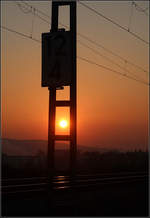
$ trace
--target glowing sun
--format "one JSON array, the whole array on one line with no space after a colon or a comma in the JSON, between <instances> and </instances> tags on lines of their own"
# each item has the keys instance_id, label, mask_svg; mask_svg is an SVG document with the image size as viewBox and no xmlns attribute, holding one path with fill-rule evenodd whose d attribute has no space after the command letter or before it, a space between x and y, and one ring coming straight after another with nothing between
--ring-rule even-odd
<instances>
[{"instance_id":1,"label":"glowing sun","mask_svg":"<svg viewBox=\"0 0 150 218\"><path fill-rule=\"evenodd\" d=\"M61 120L59 123L60 127L62 128L66 128L68 124L66 120Z\"/></svg>"}]
</instances>

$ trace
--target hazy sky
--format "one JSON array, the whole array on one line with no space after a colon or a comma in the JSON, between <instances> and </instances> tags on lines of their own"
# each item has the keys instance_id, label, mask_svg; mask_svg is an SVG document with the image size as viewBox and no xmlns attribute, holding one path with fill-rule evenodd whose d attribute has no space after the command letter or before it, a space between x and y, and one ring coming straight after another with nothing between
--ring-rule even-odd
<instances>
[{"instance_id":1,"label":"hazy sky","mask_svg":"<svg viewBox=\"0 0 150 218\"><path fill-rule=\"evenodd\" d=\"M77 58L77 118L78 143L83 145L106 146L128 147L129 149L138 148L143 148L147 147L148 123L148 86L86 62ZM41 44L3 29L2 32L2 66L1 70L2 74L2 137L6 138L27 139L47 139L48 132L48 88L41 88ZM77 3L77 32L84 35L120 56L129 61L149 71L149 59L148 54L149 46L143 42L92 12L79 3ZM131 1L84 1L85 4L93 8L122 26L128 29L131 16L130 30L145 40L149 41L149 27L148 18L149 8L143 12L133 4L133 14L131 15ZM31 13L25 7L24 11L19 8L15 1L2 1L2 25L9 28L40 40L42 32L49 32L50 25ZM77 55L95 62L127 75L136 77L148 82L148 73L141 70L111 54L102 48L97 46L82 38L78 34L77 39L84 43L89 47L99 52L101 56L77 42ZM51 1L28 1L28 3L51 17ZM61 110L58 108L56 115L56 133L62 132L58 126L59 120L63 118L69 119L69 109ZM68 10L65 6L60 9L60 16L59 21L67 26L68 22ZM57 96L58 99L64 99L68 97L68 88L62 91L58 91ZM146 9L149 5L149 1L135 1L141 8ZM34 12L47 21L51 19L36 11ZM122 67L123 69L104 58L103 55ZM134 74L126 72L129 71Z\"/></svg>"}]
</instances>

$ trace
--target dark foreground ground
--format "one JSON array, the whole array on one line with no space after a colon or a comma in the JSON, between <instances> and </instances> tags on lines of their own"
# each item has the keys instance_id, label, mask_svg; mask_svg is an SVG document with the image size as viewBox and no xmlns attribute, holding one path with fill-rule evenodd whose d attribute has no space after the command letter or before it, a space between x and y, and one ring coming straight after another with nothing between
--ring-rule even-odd
<instances>
[{"instance_id":1,"label":"dark foreground ground","mask_svg":"<svg viewBox=\"0 0 150 218\"><path fill-rule=\"evenodd\" d=\"M83 189L63 191L58 191L51 194L53 201L47 201L47 192L44 192L27 195L9 196L2 197L2 216L8 217L9 216L17 216L21 217L26 216L36 216L34 217L43 216L93 216L114 216L112 217L122 216L120 217L126 216L143 217L148 216L148 181L139 181L131 182L102 185L92 188L87 187Z\"/></svg>"}]
</instances>

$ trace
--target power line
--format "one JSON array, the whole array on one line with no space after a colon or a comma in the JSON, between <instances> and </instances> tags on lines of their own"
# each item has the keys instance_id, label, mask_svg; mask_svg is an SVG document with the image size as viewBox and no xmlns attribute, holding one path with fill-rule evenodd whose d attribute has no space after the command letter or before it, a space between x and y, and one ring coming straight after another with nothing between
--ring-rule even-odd
<instances>
[{"instance_id":1,"label":"power line","mask_svg":"<svg viewBox=\"0 0 150 218\"><path fill-rule=\"evenodd\" d=\"M145 85L148 85L149 87L150 84L144 81L137 79L125 74L123 74L117 71L107 67L103 65L101 65L88 59L78 56L78 58L86 62L97 66L101 68L103 68L107 70L120 75L128 78L129 79L135 80L136 81Z\"/></svg>"},{"instance_id":2,"label":"power line","mask_svg":"<svg viewBox=\"0 0 150 218\"><path fill-rule=\"evenodd\" d=\"M26 14L31 12L32 11L32 7L29 8L29 10L25 7L20 4L19 2L15 1L14 1L18 7L19 7L22 12Z\"/></svg>"},{"instance_id":3,"label":"power line","mask_svg":"<svg viewBox=\"0 0 150 218\"><path fill-rule=\"evenodd\" d=\"M36 42L41 43L41 41L37 39L23 33L17 31L4 26L2 26L0 25L1 28L13 33L14 33L23 37L28 38Z\"/></svg>"},{"instance_id":4,"label":"power line","mask_svg":"<svg viewBox=\"0 0 150 218\"><path fill-rule=\"evenodd\" d=\"M30 13L34 14L34 16L36 16L40 19L42 20L48 24L50 24L50 22L43 18L39 15L36 13L35 14L36 11L42 14L44 13L42 13L36 8L31 5L27 4L26 2L22 1L23 4L24 2L25 6L26 4L28 8L29 6L30 10L27 12ZM22 12L25 13L27 13L23 10L22 9L23 6L19 3L15 1L19 7Z\"/></svg>"},{"instance_id":5,"label":"power line","mask_svg":"<svg viewBox=\"0 0 150 218\"><path fill-rule=\"evenodd\" d=\"M84 46L91 50L95 53L101 56L106 59L112 63L116 65L122 69L125 70L124 68L110 59L103 55L99 53L99 52L88 46L79 40L78 41L79 43ZM30 12L32 12L33 14L34 11L34 15L35 15L37 16L44 21L49 24L51 23L41 17L37 14L35 14L35 10L37 10L36 8L30 5L25 2L22 3L24 3L29 7L32 9L33 9L33 13L32 11L31 9ZM39 11L42 15L43 13L46 17L50 17L48 15L40 11ZM27 36L28 35L22 34L28 38L32 38L32 34L31 33L31 37ZM61 23L60 23L61 25L67 28L69 27L65 25ZM127 72L135 76L136 75L126 70L126 72ZM21 7L19 4L20 8L21 8ZM32 28L33 30L33 25ZM81 37L81 34L80 35Z\"/></svg>"},{"instance_id":6,"label":"power line","mask_svg":"<svg viewBox=\"0 0 150 218\"><path fill-rule=\"evenodd\" d=\"M129 18L128 31L130 31L131 21L132 23L133 11L133 0L131 3L131 12Z\"/></svg>"},{"instance_id":7,"label":"power line","mask_svg":"<svg viewBox=\"0 0 150 218\"><path fill-rule=\"evenodd\" d=\"M121 69L127 72L128 73L133 75L134 76L138 76L133 73L129 71L120 65L109 58L103 55L98 51L88 46L82 42L78 40L77 39L78 43L87 48L94 52L96 54L97 54L107 60L113 64L117 66ZM127 64L127 62L124 63ZM139 79L141 79L140 77Z\"/></svg>"},{"instance_id":8,"label":"power line","mask_svg":"<svg viewBox=\"0 0 150 218\"><path fill-rule=\"evenodd\" d=\"M31 5L22 0L21 2L25 4L26 6L30 7L35 8L36 11L48 18L50 18L50 16L45 13L44 12L40 10L35 7L34 7Z\"/></svg>"},{"instance_id":9,"label":"power line","mask_svg":"<svg viewBox=\"0 0 150 218\"><path fill-rule=\"evenodd\" d=\"M147 71L140 66L139 66L128 60L117 54L109 49L105 47L99 43L93 40L92 40L88 37L80 33L78 33L79 36L85 39L98 47L102 48L102 49L111 54L115 56L116 57L117 57L123 61L126 62L131 65L139 69L140 69L145 72L148 73L148 71Z\"/></svg>"},{"instance_id":10,"label":"power line","mask_svg":"<svg viewBox=\"0 0 150 218\"><path fill-rule=\"evenodd\" d=\"M135 64L128 60L115 53L108 49L104 47L104 46L97 42L93 40L92 40L88 37L80 33L77 33L79 36L85 39L93 44L94 44L99 47L118 58L131 65L145 72L146 73L148 73L148 71L147 71L141 67L136 64ZM44 12L29 4L24 1L21 2L23 3L27 6L31 8L31 7L33 8L42 15L50 19L50 16L45 13ZM35 15L37 16L42 20L47 23L50 24L50 21L48 21L43 18L37 14ZM60 23L63 27L68 28L68 26L63 24L64 23L59 22L59 25ZM33 13L32 9L31 12L32 13Z\"/></svg>"},{"instance_id":11,"label":"power line","mask_svg":"<svg viewBox=\"0 0 150 218\"><path fill-rule=\"evenodd\" d=\"M115 73L128 78L128 79L132 79L133 80L149 86L150 84L144 81L140 80L137 79L125 74L123 74L117 71L107 67L103 65L101 65L97 63L83 57L77 56L77 58L89 63L105 69L107 70ZM34 38L32 38L29 36L25 34L14 30L6 27L4 26L0 26L1 28L16 34L23 37L30 39L37 42L37 43L41 43L41 41Z\"/></svg>"},{"instance_id":12,"label":"power line","mask_svg":"<svg viewBox=\"0 0 150 218\"><path fill-rule=\"evenodd\" d=\"M129 33L134 36L134 37L138 39L146 44L149 44L149 42L145 40L133 32L132 32L126 28L117 23L111 19L102 14L89 6L88 6L80 1L79 2L79 3L91 11L98 15L102 17L106 20L112 23L121 29Z\"/></svg>"},{"instance_id":13,"label":"power line","mask_svg":"<svg viewBox=\"0 0 150 218\"><path fill-rule=\"evenodd\" d=\"M34 12L32 16L32 21L31 34L31 38L33 34L34 23L35 17L35 10L34 8Z\"/></svg>"},{"instance_id":14,"label":"power line","mask_svg":"<svg viewBox=\"0 0 150 218\"><path fill-rule=\"evenodd\" d=\"M133 5L134 5L136 10L140 12L142 12L147 16L148 16L147 12L146 12L148 8L148 7L144 9L141 7L136 3L134 2L136 1L133 1Z\"/></svg>"},{"instance_id":15,"label":"power line","mask_svg":"<svg viewBox=\"0 0 150 218\"><path fill-rule=\"evenodd\" d=\"M40 10L35 7L34 7L31 5L22 0L22 4L23 3L29 7L32 7L38 12L42 15L50 19L50 16L45 13L44 12ZM44 19L40 16L37 14L35 15L38 16L40 19L49 24L51 24L51 22ZM59 25L60 23L63 27L68 28L68 26L63 24L64 23L59 22ZM32 10L31 13L33 13Z\"/></svg>"}]
</instances>

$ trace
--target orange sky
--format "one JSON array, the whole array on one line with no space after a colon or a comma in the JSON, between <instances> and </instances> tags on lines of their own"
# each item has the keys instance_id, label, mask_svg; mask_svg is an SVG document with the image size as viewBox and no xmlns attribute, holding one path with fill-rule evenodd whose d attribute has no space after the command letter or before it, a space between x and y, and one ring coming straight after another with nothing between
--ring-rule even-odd
<instances>
[{"instance_id":1,"label":"orange sky","mask_svg":"<svg viewBox=\"0 0 150 218\"><path fill-rule=\"evenodd\" d=\"M147 147L148 127L148 86L115 74L106 70L77 59L77 117L78 144L100 146L124 146L142 148ZM23 38L10 32L2 31L2 66L1 70L2 74L2 137L6 138L27 139L47 139L48 115L48 88L41 88L41 45L29 39ZM82 6L78 4L77 10L78 16L78 31L100 43L107 48L148 70L148 46L137 40L127 33L123 32L95 15L90 13ZM30 35L31 29L32 15L23 14L14 2L6 2L2 1L2 24L16 30ZM114 3L110 2L105 3L103 2L86 3L100 11L123 25L128 24L130 9L130 2L123 2L115 1ZM144 38L148 39L148 17L134 10L132 25L133 30L139 34ZM121 72L124 72L111 63L84 47L78 43L77 48L78 56L84 57L100 64ZM34 37L40 39L42 32L48 32L50 26L35 17L34 20ZM32 2L28 2L48 14L50 14L51 6L50 2ZM82 40L102 54L110 58L119 64L125 67L125 63L105 51ZM138 76L148 81L148 75L140 70L128 64L126 68ZM63 118L69 119L69 111L66 109L61 111L58 109L56 115L57 122ZM57 99L67 99L69 91L67 87L62 91L57 91ZM67 17L62 9L60 18L67 25ZM145 8L148 2L138 2ZM60 129L57 125L56 133L61 133Z\"/></svg>"}]
</instances>

